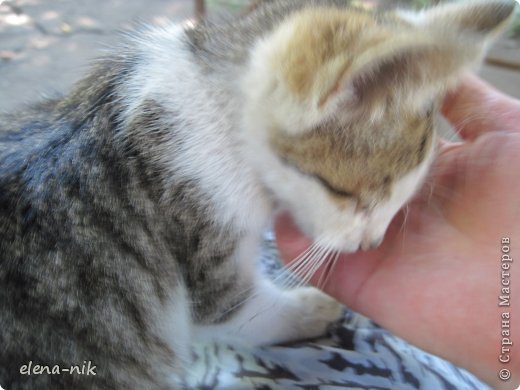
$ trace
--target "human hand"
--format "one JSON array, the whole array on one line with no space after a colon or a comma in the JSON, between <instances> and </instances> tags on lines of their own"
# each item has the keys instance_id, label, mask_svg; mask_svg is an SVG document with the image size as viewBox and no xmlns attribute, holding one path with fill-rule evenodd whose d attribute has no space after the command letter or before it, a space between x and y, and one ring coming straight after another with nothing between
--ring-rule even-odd
<instances>
[{"instance_id":1,"label":"human hand","mask_svg":"<svg viewBox=\"0 0 520 390\"><path fill-rule=\"evenodd\" d=\"M510 238L511 258L520 252L520 135L520 102L501 94L476 77L467 74L456 92L446 98L443 113L458 130L465 142L457 143L441 142L438 156L426 184L418 195L392 222L380 247L375 250L342 255L322 289L352 309L369 317L395 334L425 350L445 358L469 370L496 388L512 389L520 383L520 332L509 354L510 362L506 364L500 362L502 334L502 312L510 312L510 340L515 339L515 329L520 329L520 302L511 296L511 307L498 307L502 284L501 266L502 238ZM309 247L310 241L300 233L286 214L277 219L275 229L282 259L287 263ZM512 292L516 282L520 287L520 265L513 262L509 271ZM506 383L499 380L498 371L507 368L513 376ZM322 267L310 281L316 284L324 271Z\"/></svg>"}]
</instances>

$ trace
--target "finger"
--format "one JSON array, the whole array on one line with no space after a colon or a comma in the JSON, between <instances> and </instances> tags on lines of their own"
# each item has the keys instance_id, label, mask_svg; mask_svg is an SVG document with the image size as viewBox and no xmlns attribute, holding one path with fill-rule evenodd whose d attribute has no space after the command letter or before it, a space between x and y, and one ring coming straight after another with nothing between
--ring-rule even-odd
<instances>
[{"instance_id":1,"label":"finger","mask_svg":"<svg viewBox=\"0 0 520 390\"><path fill-rule=\"evenodd\" d=\"M463 139L468 140L473 140L479 137L481 134L495 131L502 132L520 132L520 101L512 98L497 90L476 76L471 74L465 74L457 89L446 97L443 106L443 113Z\"/></svg>"}]
</instances>

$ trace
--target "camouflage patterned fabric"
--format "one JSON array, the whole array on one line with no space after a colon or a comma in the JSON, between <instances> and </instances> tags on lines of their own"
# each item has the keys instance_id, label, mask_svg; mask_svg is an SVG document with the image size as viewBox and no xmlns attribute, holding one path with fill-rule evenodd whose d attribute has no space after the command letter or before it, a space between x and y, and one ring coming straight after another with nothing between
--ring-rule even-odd
<instances>
[{"instance_id":1,"label":"camouflage patterned fabric","mask_svg":"<svg viewBox=\"0 0 520 390\"><path fill-rule=\"evenodd\" d=\"M365 317L346 309L343 318L330 326L328 334L323 338L284 345L259 348L223 344L203 345L196 344L194 348L194 363L184 384L186 388L193 389L332 389L344 388L355 389L433 389L490 389L471 374L438 357L429 354L409 344L380 327ZM276 252L271 235L268 234L263 252L262 263L270 274L276 273L279 268Z\"/></svg>"}]
</instances>

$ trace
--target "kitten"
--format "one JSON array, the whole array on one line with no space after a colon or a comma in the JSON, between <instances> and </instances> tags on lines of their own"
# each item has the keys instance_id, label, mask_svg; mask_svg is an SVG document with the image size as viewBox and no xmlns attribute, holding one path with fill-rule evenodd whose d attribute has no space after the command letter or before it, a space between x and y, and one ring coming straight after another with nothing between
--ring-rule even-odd
<instances>
[{"instance_id":1,"label":"kitten","mask_svg":"<svg viewBox=\"0 0 520 390\"><path fill-rule=\"evenodd\" d=\"M249 15L220 26L171 27L143 31L111 57L102 60L69 95L2 119L0 158L0 384L8 389L162 389L176 386L171 377L189 362L191 339L218 335L238 337L259 345L317 336L340 314L340 305L309 286L283 292L258 272L254 263L261 237L277 206L289 210L301 228L327 249L350 251L379 245L393 216L419 187L434 157L434 125L442 95L461 73L479 62L487 45L513 12L514 2L492 1L448 5L421 12L369 13L338 0L283 0L266 2ZM57 371L76 365L93 369L72 373L34 375L35 364Z\"/></svg>"}]
</instances>

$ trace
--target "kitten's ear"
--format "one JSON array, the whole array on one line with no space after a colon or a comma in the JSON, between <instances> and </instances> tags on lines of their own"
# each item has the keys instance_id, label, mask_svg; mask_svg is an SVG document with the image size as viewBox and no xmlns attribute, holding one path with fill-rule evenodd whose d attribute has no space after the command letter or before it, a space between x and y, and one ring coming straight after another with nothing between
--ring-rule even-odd
<instances>
[{"instance_id":1,"label":"kitten's ear","mask_svg":"<svg viewBox=\"0 0 520 390\"><path fill-rule=\"evenodd\" d=\"M488 45L504 28L512 16L515 6L513 1L479 1L473 2L451 3L417 13L398 13L399 16L419 28L407 29L389 37L381 42L366 48L337 76L337 82L319 98L320 105L325 106L340 99L358 102L360 106L369 107L373 113L381 112L390 97L402 104L421 104L430 97L451 86L462 71L473 68L480 63Z\"/></svg>"},{"instance_id":2,"label":"kitten's ear","mask_svg":"<svg viewBox=\"0 0 520 390\"><path fill-rule=\"evenodd\" d=\"M361 115L382 115L389 105L421 107L454 84L462 71L479 64L487 45L504 27L514 10L514 1L481 0L476 2L453 3L417 13L399 13L386 19L347 8L343 11L336 8L310 7L287 18L278 29L260 41L253 49L248 70L243 83L246 102L247 117L256 123L265 122L267 127L283 129L287 133L300 134L311 129L331 116L353 108L352 112L359 111Z\"/></svg>"}]
</instances>

